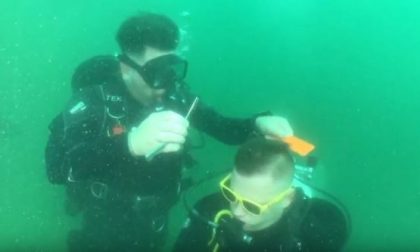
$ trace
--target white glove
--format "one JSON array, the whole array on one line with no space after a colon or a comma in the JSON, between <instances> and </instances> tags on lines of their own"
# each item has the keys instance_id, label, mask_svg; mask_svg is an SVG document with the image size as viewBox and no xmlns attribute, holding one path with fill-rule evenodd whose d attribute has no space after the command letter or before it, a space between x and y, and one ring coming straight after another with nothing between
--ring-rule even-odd
<instances>
[{"instance_id":1,"label":"white glove","mask_svg":"<svg viewBox=\"0 0 420 252\"><path fill-rule=\"evenodd\" d=\"M185 141L189 124L189 123L183 116L171 111L162 111L160 112L155 112L150 115L136 127L132 128L128 135L128 144L131 154L135 156L143 156L155 150L160 146L165 145L161 152L174 152L180 150Z\"/></svg>"},{"instance_id":2,"label":"white glove","mask_svg":"<svg viewBox=\"0 0 420 252\"><path fill-rule=\"evenodd\" d=\"M256 125L260 132L268 138L282 138L288 136L292 136L293 134L293 130L290 125L287 119L279 116L261 116L256 118Z\"/></svg>"}]
</instances>

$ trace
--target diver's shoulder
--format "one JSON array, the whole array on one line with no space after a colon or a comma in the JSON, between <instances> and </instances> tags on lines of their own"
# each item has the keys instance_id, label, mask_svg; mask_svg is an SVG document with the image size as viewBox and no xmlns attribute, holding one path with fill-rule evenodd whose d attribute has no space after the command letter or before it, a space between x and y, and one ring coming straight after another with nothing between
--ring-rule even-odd
<instances>
[{"instance_id":1,"label":"diver's shoulder","mask_svg":"<svg viewBox=\"0 0 420 252\"><path fill-rule=\"evenodd\" d=\"M318 251L340 251L349 237L351 226L350 220L342 209L330 201L318 198L307 198L307 212L303 220L300 231L302 236L309 246L315 248L323 248Z\"/></svg>"},{"instance_id":2,"label":"diver's shoulder","mask_svg":"<svg viewBox=\"0 0 420 252\"><path fill-rule=\"evenodd\" d=\"M322 233L335 232L341 233L343 236L347 236L348 230L349 232L350 219L348 219L343 209L332 202L324 199L318 198L306 198L307 204L307 211L304 223L306 223L312 230L316 229Z\"/></svg>"},{"instance_id":3,"label":"diver's shoulder","mask_svg":"<svg viewBox=\"0 0 420 252\"><path fill-rule=\"evenodd\" d=\"M317 213L315 214L322 215L333 214L338 214L343 215L343 212L341 208L340 208L335 204L330 201L320 198L310 198L306 199L308 200L310 208L310 212Z\"/></svg>"},{"instance_id":4,"label":"diver's shoulder","mask_svg":"<svg viewBox=\"0 0 420 252\"><path fill-rule=\"evenodd\" d=\"M75 70L75 72L77 72L82 70L89 71L87 70L94 71L103 71L110 68L111 67L115 67L115 66L118 62L118 57L114 55L108 54L104 54L106 55L97 55L86 58L79 63Z\"/></svg>"},{"instance_id":5,"label":"diver's shoulder","mask_svg":"<svg viewBox=\"0 0 420 252\"><path fill-rule=\"evenodd\" d=\"M342 208L341 208L336 204L332 201L322 198L313 196L311 190L309 194L308 191L301 187L297 187L296 190L294 203L292 208L297 208L305 211L304 212L322 216L328 213L333 213L340 214L344 216L344 212Z\"/></svg>"},{"instance_id":6,"label":"diver's shoulder","mask_svg":"<svg viewBox=\"0 0 420 252\"><path fill-rule=\"evenodd\" d=\"M87 59L81 62L76 68L73 74L71 82L71 86L74 92L75 91L91 86L99 85L103 85L112 82L119 81L120 79L119 75L120 71L119 62L116 56L112 55L99 55Z\"/></svg>"}]
</instances>

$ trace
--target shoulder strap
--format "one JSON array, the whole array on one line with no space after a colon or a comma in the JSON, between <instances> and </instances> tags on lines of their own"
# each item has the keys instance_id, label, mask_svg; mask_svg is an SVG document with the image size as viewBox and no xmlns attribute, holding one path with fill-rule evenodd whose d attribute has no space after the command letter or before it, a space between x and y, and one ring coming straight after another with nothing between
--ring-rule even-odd
<instances>
[{"instance_id":1,"label":"shoulder strap","mask_svg":"<svg viewBox=\"0 0 420 252\"><path fill-rule=\"evenodd\" d=\"M102 85L103 100L105 105L106 121L106 134L110 137L117 136L123 134L126 130L124 119L127 113L126 108L126 99L121 90L116 84Z\"/></svg>"}]
</instances>

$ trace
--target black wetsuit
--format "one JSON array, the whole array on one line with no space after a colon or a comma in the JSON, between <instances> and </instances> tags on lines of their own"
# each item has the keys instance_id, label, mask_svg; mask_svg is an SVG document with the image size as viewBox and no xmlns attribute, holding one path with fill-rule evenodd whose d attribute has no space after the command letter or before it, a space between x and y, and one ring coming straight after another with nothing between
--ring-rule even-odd
<instances>
[{"instance_id":1,"label":"black wetsuit","mask_svg":"<svg viewBox=\"0 0 420 252\"><path fill-rule=\"evenodd\" d=\"M83 212L83 229L72 232L69 236L69 248L73 251L99 250L126 251L140 250L149 251L163 244L160 239L164 234L168 209L175 203L178 198L182 166L186 156L186 151L157 155L151 162L142 157L134 157L128 152L127 135L132 126L136 126L150 114L155 111L154 107L144 107L134 100L128 92L122 79L118 60L112 56L98 56L81 64L74 74L72 82L74 94L64 111L53 120L50 126L51 132L45 153L48 177L52 183L66 184L70 200L68 207L70 213ZM224 117L200 101L190 117L191 126L208 134L226 144L241 144L254 130L256 118L238 119ZM185 114L193 99L194 95L186 94L186 99L172 108L172 103L165 108Z\"/></svg>"},{"instance_id":2,"label":"black wetsuit","mask_svg":"<svg viewBox=\"0 0 420 252\"><path fill-rule=\"evenodd\" d=\"M179 236L173 250L178 252L185 251L238 251L242 252L249 251L324 251L339 251L343 248L348 236L346 220L342 212L334 205L324 200L307 198L300 189L297 192L293 201L279 221L264 230L251 232L244 232L241 227L241 223L233 218L227 217L219 221L220 227L215 229L204 220L214 221L216 214L223 209L229 209L229 204L220 193L213 194L206 197L199 201L194 208L199 214L191 214ZM212 241L213 233L216 229L215 237ZM219 248L214 250L217 243Z\"/></svg>"}]
</instances>

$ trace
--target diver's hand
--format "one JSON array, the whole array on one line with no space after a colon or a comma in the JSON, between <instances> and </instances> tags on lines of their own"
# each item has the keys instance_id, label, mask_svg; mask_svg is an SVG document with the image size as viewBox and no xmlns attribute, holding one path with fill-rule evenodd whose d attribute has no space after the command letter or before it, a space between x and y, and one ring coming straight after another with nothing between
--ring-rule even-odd
<instances>
[{"instance_id":1,"label":"diver's hand","mask_svg":"<svg viewBox=\"0 0 420 252\"><path fill-rule=\"evenodd\" d=\"M261 116L256 118L256 122L255 122L258 129L265 137L270 138L281 138L293 135L293 130L288 121L286 118L278 116L273 116L269 115L271 116Z\"/></svg>"},{"instance_id":2,"label":"diver's hand","mask_svg":"<svg viewBox=\"0 0 420 252\"><path fill-rule=\"evenodd\" d=\"M185 141L189 124L189 123L183 116L171 111L162 111L160 112L155 112L150 115L136 127L131 130L128 135L128 144L131 154L135 156L143 156L155 150L160 146L165 145L161 152L174 152L180 150Z\"/></svg>"}]
</instances>

